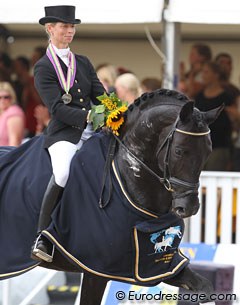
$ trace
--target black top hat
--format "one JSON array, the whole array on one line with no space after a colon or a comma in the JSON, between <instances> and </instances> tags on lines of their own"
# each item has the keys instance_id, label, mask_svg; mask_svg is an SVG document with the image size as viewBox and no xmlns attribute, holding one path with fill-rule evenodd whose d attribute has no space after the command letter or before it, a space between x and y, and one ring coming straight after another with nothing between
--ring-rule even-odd
<instances>
[{"instance_id":1,"label":"black top hat","mask_svg":"<svg viewBox=\"0 0 240 305\"><path fill-rule=\"evenodd\" d=\"M45 14L46 16L40 19L39 22L41 25L45 25L47 23L55 22L59 22L73 24L77 24L81 23L81 20L79 19L75 19L75 6L61 5L63 6L58 5L60 6L49 6L44 8L45 10Z\"/></svg>"}]
</instances>

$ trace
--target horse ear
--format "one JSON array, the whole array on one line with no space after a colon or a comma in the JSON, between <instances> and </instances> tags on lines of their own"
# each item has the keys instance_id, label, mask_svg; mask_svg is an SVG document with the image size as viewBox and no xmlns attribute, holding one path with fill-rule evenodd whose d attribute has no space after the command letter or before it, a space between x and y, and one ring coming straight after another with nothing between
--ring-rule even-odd
<instances>
[{"instance_id":1,"label":"horse ear","mask_svg":"<svg viewBox=\"0 0 240 305\"><path fill-rule=\"evenodd\" d=\"M182 122L186 122L189 121L192 116L194 106L194 102L187 102L182 108L180 114L180 119Z\"/></svg>"},{"instance_id":2,"label":"horse ear","mask_svg":"<svg viewBox=\"0 0 240 305\"><path fill-rule=\"evenodd\" d=\"M225 106L223 103L222 105L218 107L203 113L204 120L208 125L214 122L220 114L224 108Z\"/></svg>"}]
</instances>

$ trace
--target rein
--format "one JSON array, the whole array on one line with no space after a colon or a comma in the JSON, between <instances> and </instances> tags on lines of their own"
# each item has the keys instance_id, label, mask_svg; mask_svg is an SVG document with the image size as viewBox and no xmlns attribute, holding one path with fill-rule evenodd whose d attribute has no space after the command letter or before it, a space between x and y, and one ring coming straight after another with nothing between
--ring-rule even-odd
<instances>
[{"instance_id":1,"label":"rein","mask_svg":"<svg viewBox=\"0 0 240 305\"><path fill-rule=\"evenodd\" d=\"M167 136L164 140L157 152L157 156L161 152L165 145L167 145L166 152L164 158L164 164L163 177L161 177L142 161L130 151L128 147L114 134L112 132L112 136L109 146L105 165L103 173L103 178L100 196L99 203L99 208L105 208L108 204L111 198L112 188L112 182L110 176L110 164L114 157L117 142L147 171L153 176L162 184L163 184L167 191L174 193L173 196L174 199L183 197L193 193L197 192L200 183L191 183L171 176L169 168L170 154L170 150L174 134L176 132L192 136L204 136L210 133L209 129L205 132L198 133L186 131L177 128L177 123L180 121L178 116L175 122L174 121L173 127ZM179 194L174 191L173 185L184 187L188 190ZM105 185L108 177L108 184L109 190L107 198L104 201L104 195Z\"/></svg>"},{"instance_id":2,"label":"rein","mask_svg":"<svg viewBox=\"0 0 240 305\"><path fill-rule=\"evenodd\" d=\"M190 193L197 190L199 186L199 182L197 183L192 183L173 177L171 177L169 169L169 160L170 150L174 133L177 132L193 136L201 136L208 135L210 132L209 128L206 132L197 133L185 131L180 129L176 128L177 124L179 121L179 116L173 125L173 127L163 142L158 150L157 156L166 144L167 146L166 153L164 159L164 166L163 177L161 177L157 174L142 161L131 152L128 148L117 136L113 134L113 135L116 140L125 150L153 176L162 184L163 184L167 191L174 192L172 185L177 185L189 189L189 190L183 193L179 194L175 194L174 197L177 198L183 197Z\"/></svg>"}]
</instances>

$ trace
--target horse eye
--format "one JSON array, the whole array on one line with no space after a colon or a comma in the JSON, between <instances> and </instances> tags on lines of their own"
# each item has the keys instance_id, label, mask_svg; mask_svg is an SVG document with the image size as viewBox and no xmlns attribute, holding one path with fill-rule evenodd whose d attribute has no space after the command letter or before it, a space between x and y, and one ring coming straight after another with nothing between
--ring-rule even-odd
<instances>
[{"instance_id":1,"label":"horse eye","mask_svg":"<svg viewBox=\"0 0 240 305\"><path fill-rule=\"evenodd\" d=\"M183 151L182 153L182 149L179 148L175 148L175 152L177 156L182 156Z\"/></svg>"}]
</instances>

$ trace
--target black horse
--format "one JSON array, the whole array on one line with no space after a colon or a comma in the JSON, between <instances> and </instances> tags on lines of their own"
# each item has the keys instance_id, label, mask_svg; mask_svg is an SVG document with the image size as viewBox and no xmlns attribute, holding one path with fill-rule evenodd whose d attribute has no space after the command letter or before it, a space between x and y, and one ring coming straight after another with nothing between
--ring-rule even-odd
<instances>
[{"instance_id":1,"label":"black horse","mask_svg":"<svg viewBox=\"0 0 240 305\"><path fill-rule=\"evenodd\" d=\"M52 215L52 225L42 233L56 245L53 263L40 263L42 267L75 272L84 272L81 299L81 305L99 305L107 282L110 279L143 285L155 285L162 281L169 284L209 295L212 291L211 283L189 268L187 258L182 255L178 248L183 232L183 218L196 214L199 208L198 191L200 173L211 150L211 143L208 125L214 121L221 111L222 107L204 113L194 108L194 103L178 92L162 89L148 94L144 94L130 106L119 138L103 133L97 134L86 142L73 160L69 180L60 203ZM38 264L30 259L31 246L35 236L38 216L42 197L51 173L49 157L42 147L42 137L38 137L16 149L2 151L0 161L0 236L1 246L0 279L18 275L33 268ZM98 179L94 183L92 178L87 178L90 171ZM90 226L91 218L95 218ZM128 214L122 215L122 210Z\"/></svg>"}]
</instances>

